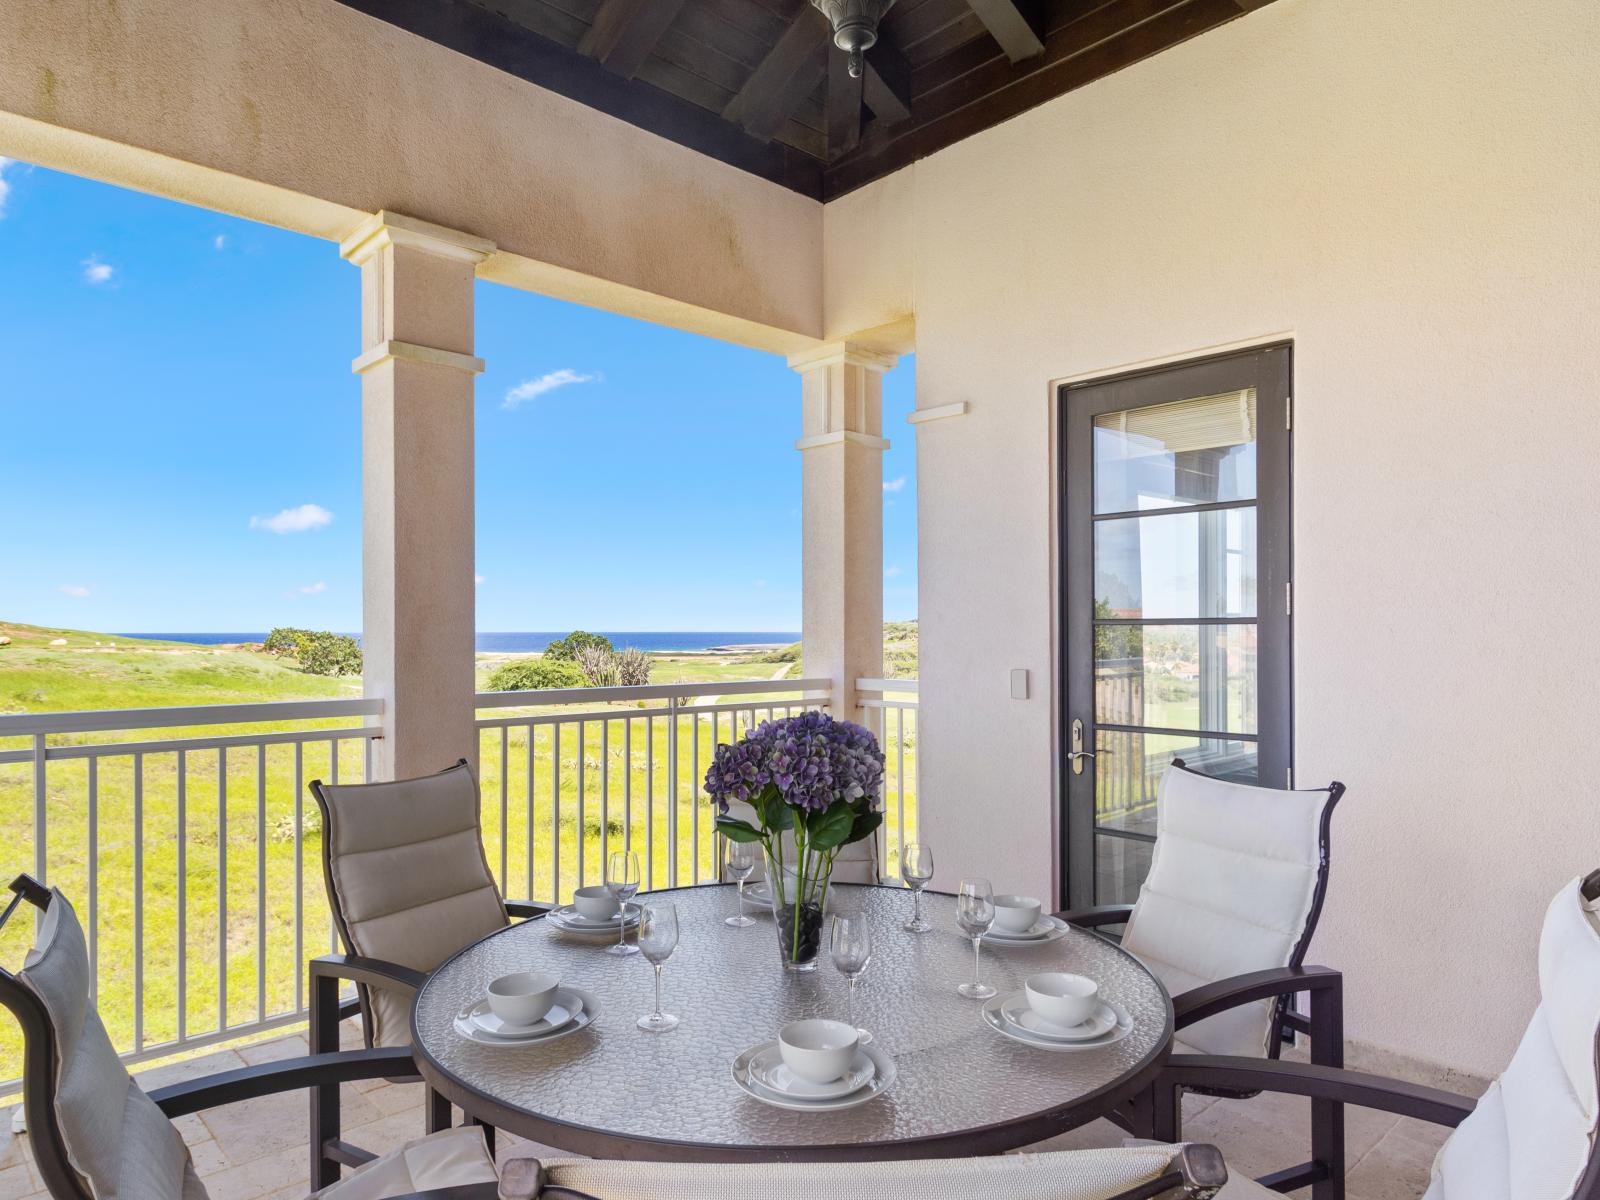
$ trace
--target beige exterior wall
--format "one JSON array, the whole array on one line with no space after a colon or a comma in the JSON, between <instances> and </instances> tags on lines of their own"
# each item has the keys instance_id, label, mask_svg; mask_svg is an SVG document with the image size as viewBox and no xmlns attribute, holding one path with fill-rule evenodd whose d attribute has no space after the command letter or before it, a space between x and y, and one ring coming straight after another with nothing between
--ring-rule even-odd
<instances>
[{"instance_id":1,"label":"beige exterior wall","mask_svg":"<svg viewBox=\"0 0 1600 1200\"><path fill-rule=\"evenodd\" d=\"M0 5L0 154L152 192L339 241L373 213L386 208L492 240L501 251L479 271L482 277L780 352L805 350L821 331L821 205L328 0L33 0Z\"/></svg>"},{"instance_id":2,"label":"beige exterior wall","mask_svg":"<svg viewBox=\"0 0 1600 1200\"><path fill-rule=\"evenodd\" d=\"M1535 1000L1534 938L1546 901L1560 883L1600 864L1600 810L1587 782L1594 746L1600 449L1595 351L1600 315L1600 9L1587 0L1280 0L1259 12L977 136L826 209L828 335L916 313L918 406L970 402L970 414L919 428L922 818L947 886L964 869L1044 892L1052 882L1052 685L1012 701L1005 669L1028 667L1040 684L1053 679L1053 381L1279 334L1295 340L1296 757L1302 782L1344 779L1351 789L1336 819L1332 889L1314 958L1346 969L1351 1037L1476 1071L1495 1071L1506 1060Z\"/></svg>"}]
</instances>

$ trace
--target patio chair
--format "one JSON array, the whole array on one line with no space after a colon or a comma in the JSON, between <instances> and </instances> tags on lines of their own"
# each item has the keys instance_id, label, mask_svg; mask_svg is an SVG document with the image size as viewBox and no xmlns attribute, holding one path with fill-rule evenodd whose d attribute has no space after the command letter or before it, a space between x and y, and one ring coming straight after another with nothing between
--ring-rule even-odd
<instances>
[{"instance_id":1,"label":"patio chair","mask_svg":"<svg viewBox=\"0 0 1600 1200\"><path fill-rule=\"evenodd\" d=\"M539 1200L877 1200L898 1194L928 1200L1151 1200L1156 1197L1210 1200L1228 1180L1221 1154L1211 1145L1161 1146L1146 1144L1126 1147L968 1158L852 1163L701 1164L590 1160L586 1159L522 1160L537 1182Z\"/></svg>"},{"instance_id":2,"label":"patio chair","mask_svg":"<svg viewBox=\"0 0 1600 1200\"><path fill-rule=\"evenodd\" d=\"M1547 909L1539 941L1537 967L1540 1000L1509 1065L1478 1100L1412 1084L1324 1066L1233 1056L1173 1055L1158 1084L1156 1137L1177 1141L1181 1134L1181 1092L1217 1088L1276 1092L1374 1109L1454 1128L1435 1158L1424 1200L1600 1200L1600 907L1600 869L1562 888ZM1343 1195L1343 1177L1329 1162L1318 1161L1325 1179L1312 1187L1315 1200L1336 1200ZM1230 1180L1227 1200L1248 1200L1275 1194L1256 1181ZM1241 996L1266 994L1242 985L1234 990ZM1212 1002L1227 1000L1219 988Z\"/></svg>"},{"instance_id":3,"label":"patio chair","mask_svg":"<svg viewBox=\"0 0 1600 1200\"><path fill-rule=\"evenodd\" d=\"M172 1118L206 1109L311 1086L416 1075L410 1052L404 1048L382 1048L295 1058L229 1071L144 1093L116 1054L90 998L90 967L84 934L74 909L62 894L22 874L9 885L14 895L0 917L2 927L23 900L44 911L37 939L19 972L0 969L0 1002L14 1014L24 1034L24 1108L35 1164L53 1200L205 1200L208 1195ZM382 1156L365 1155L357 1172L317 1193L319 1200L494 1200L497 1195L532 1198L535 1182L525 1173L509 1171L502 1187L481 1129L467 1125L426 1136ZM312 1164L315 1171L320 1148L312 1147Z\"/></svg>"},{"instance_id":4,"label":"patio chair","mask_svg":"<svg viewBox=\"0 0 1600 1200\"><path fill-rule=\"evenodd\" d=\"M414 779L352 785L309 783L323 820L322 856L329 903L342 945L361 967L381 967L381 974L357 984L365 1044L370 1047L410 1045L410 1004L428 972L456 951L509 923L511 917L526 918L543 914L549 906L503 899L491 873L481 840L479 787L470 765L464 758L442 772ZM349 959L342 955L317 959L316 976L336 976ZM312 1045L313 1052L337 1049L336 1028L315 1030L334 1042Z\"/></svg>"}]
</instances>

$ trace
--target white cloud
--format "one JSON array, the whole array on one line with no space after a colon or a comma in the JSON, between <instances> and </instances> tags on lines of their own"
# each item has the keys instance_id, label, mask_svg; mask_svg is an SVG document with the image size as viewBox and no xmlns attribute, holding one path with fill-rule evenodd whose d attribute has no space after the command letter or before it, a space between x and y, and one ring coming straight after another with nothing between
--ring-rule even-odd
<instances>
[{"instance_id":1,"label":"white cloud","mask_svg":"<svg viewBox=\"0 0 1600 1200\"><path fill-rule=\"evenodd\" d=\"M485 577L480 574L474 574L474 580L475 586L483 584L485 581Z\"/></svg>"},{"instance_id":2,"label":"white cloud","mask_svg":"<svg viewBox=\"0 0 1600 1200\"><path fill-rule=\"evenodd\" d=\"M327 525L333 520L333 513L318 505L308 503L297 507L283 510L272 516L252 516L249 523L251 528L265 529L273 533L284 534L307 531Z\"/></svg>"},{"instance_id":3,"label":"white cloud","mask_svg":"<svg viewBox=\"0 0 1600 1200\"><path fill-rule=\"evenodd\" d=\"M10 183L4 178L6 170L15 164L15 160L0 156L0 217L4 216L6 203L10 190Z\"/></svg>"},{"instance_id":4,"label":"white cloud","mask_svg":"<svg viewBox=\"0 0 1600 1200\"><path fill-rule=\"evenodd\" d=\"M328 587L325 581L318 581L308 585L300 586L297 590L300 595L315 595L326 591Z\"/></svg>"},{"instance_id":5,"label":"white cloud","mask_svg":"<svg viewBox=\"0 0 1600 1200\"><path fill-rule=\"evenodd\" d=\"M90 596L90 589L84 586L68 584L69 585L62 585L59 589L63 594L75 598L86 598Z\"/></svg>"},{"instance_id":6,"label":"white cloud","mask_svg":"<svg viewBox=\"0 0 1600 1200\"><path fill-rule=\"evenodd\" d=\"M93 285L99 285L109 282L114 274L114 268L110 265L99 261L98 256L92 256L83 262L85 280Z\"/></svg>"},{"instance_id":7,"label":"white cloud","mask_svg":"<svg viewBox=\"0 0 1600 1200\"><path fill-rule=\"evenodd\" d=\"M900 476L890 480L884 481L882 485L882 490L886 493L895 493L903 490L907 483L907 476Z\"/></svg>"},{"instance_id":8,"label":"white cloud","mask_svg":"<svg viewBox=\"0 0 1600 1200\"><path fill-rule=\"evenodd\" d=\"M898 566L890 566L884 569L884 578L889 579L896 578L902 573L902 569Z\"/></svg>"},{"instance_id":9,"label":"white cloud","mask_svg":"<svg viewBox=\"0 0 1600 1200\"><path fill-rule=\"evenodd\" d=\"M213 239L213 246L215 250L220 251L226 247L227 241L226 235L218 234Z\"/></svg>"},{"instance_id":10,"label":"white cloud","mask_svg":"<svg viewBox=\"0 0 1600 1200\"><path fill-rule=\"evenodd\" d=\"M580 372L564 367L534 379L526 380L506 392L503 408L515 409L525 402L562 387L594 381L600 378L598 374Z\"/></svg>"}]
</instances>

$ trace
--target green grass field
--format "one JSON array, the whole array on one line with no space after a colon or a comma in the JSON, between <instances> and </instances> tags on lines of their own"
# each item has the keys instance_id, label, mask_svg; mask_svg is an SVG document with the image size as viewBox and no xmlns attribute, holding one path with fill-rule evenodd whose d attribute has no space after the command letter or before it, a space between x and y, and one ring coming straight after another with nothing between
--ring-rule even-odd
<instances>
[{"instance_id":1,"label":"green grass field","mask_svg":"<svg viewBox=\"0 0 1600 1200\"><path fill-rule=\"evenodd\" d=\"M46 854L50 880L71 896L96 940L101 1013L119 1049L160 1044L179 1034L178 947L185 946L183 1022L190 1037L215 1028L223 1011L231 1027L295 1009L303 958L330 948L330 921L323 893L317 811L303 785L313 777L361 780L365 755L360 739L347 739L335 757L327 742L187 752L126 753L102 758L94 769L94 813L90 811L90 765L84 760L52 760L48 774ZM530 775L528 727L482 730L480 749L484 839L490 862L509 896L565 899L580 882L600 882L607 849L637 849L656 888L715 877L715 837L699 783L715 745L735 735L731 714L668 717L614 704L579 729L572 723L534 727ZM64 711L360 696L359 681L303 675L292 663L253 651L114 639L107 635L0 624L13 643L0 649L0 712ZM7 873L33 869L35 845L31 763L0 764L0 829ZM683 655L658 658L653 683L770 679L783 665L739 662L731 656ZM51 737L51 746L217 736L241 731L230 726ZM906 840L914 834L916 760L915 713L906 714ZM898 745L888 751L889 853L898 849ZM18 1074L20 1045L10 1023L0 1023L0 1081ZM0 935L0 961L19 962L32 930L20 920ZM249 727L251 733L356 725L358 720ZM144 996L143 1028L135 1028L135 990ZM27 749L28 739L0 739L0 750ZM295 928L297 885L303 919L298 955ZM98 870L89 879L91 817ZM738 697L762 718L761 697ZM748 727L749 710L736 714L740 734ZM509 710L483 710L483 718L513 715ZM696 702L716 703L713 685ZM677 879L669 867L676 844ZM550 710L514 710L519 717Z\"/></svg>"}]
</instances>

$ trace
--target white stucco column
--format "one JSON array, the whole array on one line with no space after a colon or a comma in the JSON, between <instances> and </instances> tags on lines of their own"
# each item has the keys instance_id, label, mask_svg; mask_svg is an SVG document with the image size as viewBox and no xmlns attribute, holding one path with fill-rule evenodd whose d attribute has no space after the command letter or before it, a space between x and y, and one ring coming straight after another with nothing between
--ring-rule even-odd
<instances>
[{"instance_id":1,"label":"white stucco column","mask_svg":"<svg viewBox=\"0 0 1600 1200\"><path fill-rule=\"evenodd\" d=\"M475 267L495 249L491 242L397 214L381 211L343 242L340 253L362 269L362 353L352 365L363 381L363 635L365 692L384 700L386 736L375 745L374 779L404 778L438 771L462 757L478 761L474 718L474 381L484 364L473 355Z\"/></svg>"},{"instance_id":2,"label":"white stucco column","mask_svg":"<svg viewBox=\"0 0 1600 1200\"><path fill-rule=\"evenodd\" d=\"M855 687L856 679L882 676L883 660L882 452L890 445L881 435L881 374L895 365L897 357L839 341L789 358L789 364L802 376L802 434L796 446L803 456L803 668L805 676L832 680L834 715L862 722Z\"/></svg>"}]
</instances>

